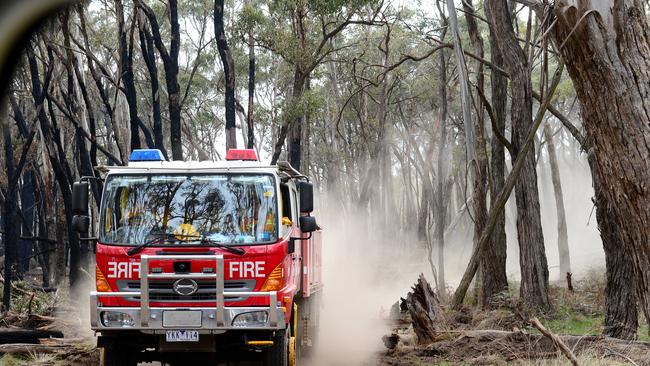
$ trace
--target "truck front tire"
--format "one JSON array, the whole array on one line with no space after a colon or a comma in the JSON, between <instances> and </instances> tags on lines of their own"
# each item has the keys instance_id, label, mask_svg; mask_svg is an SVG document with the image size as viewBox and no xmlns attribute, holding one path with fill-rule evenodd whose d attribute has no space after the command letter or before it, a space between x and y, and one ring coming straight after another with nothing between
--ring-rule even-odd
<instances>
[{"instance_id":1,"label":"truck front tire","mask_svg":"<svg viewBox=\"0 0 650 366\"><path fill-rule=\"evenodd\" d=\"M119 349L111 347L106 348L102 348L100 358L101 356L101 366L137 366L136 354L133 350L125 349Z\"/></svg>"},{"instance_id":2,"label":"truck front tire","mask_svg":"<svg viewBox=\"0 0 650 366\"><path fill-rule=\"evenodd\" d=\"M282 330L278 330L275 335L272 339L274 344L266 350L265 355L265 366L289 366L289 329L284 329Z\"/></svg>"}]
</instances>

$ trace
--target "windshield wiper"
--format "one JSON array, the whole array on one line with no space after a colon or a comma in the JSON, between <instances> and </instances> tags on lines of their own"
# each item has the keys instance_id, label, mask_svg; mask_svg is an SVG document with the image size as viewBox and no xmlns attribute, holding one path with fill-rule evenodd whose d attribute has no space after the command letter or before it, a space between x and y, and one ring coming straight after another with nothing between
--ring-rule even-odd
<instances>
[{"instance_id":1,"label":"windshield wiper","mask_svg":"<svg viewBox=\"0 0 650 366\"><path fill-rule=\"evenodd\" d=\"M193 235L177 235L173 233L158 233L154 234L149 234L155 237L143 243L128 250L127 255L131 256L139 252L146 247L154 244L158 244L162 241L173 240L176 242L188 242L199 241L203 244L206 244L221 248L231 253L238 255L243 255L247 252L243 249L229 246L210 239L203 236ZM187 239L179 239L178 236L189 238Z\"/></svg>"},{"instance_id":2,"label":"windshield wiper","mask_svg":"<svg viewBox=\"0 0 650 366\"><path fill-rule=\"evenodd\" d=\"M206 244L220 248L221 248L229 252L240 256L245 254L246 252L244 249L223 244L205 237L201 237L200 240L202 244Z\"/></svg>"},{"instance_id":3,"label":"windshield wiper","mask_svg":"<svg viewBox=\"0 0 650 366\"><path fill-rule=\"evenodd\" d=\"M154 244L158 244L167 240L171 240L180 241L175 234L171 233L153 233L149 236L153 236L155 237L128 250L127 253L130 257L131 256L139 252L146 247Z\"/></svg>"}]
</instances>

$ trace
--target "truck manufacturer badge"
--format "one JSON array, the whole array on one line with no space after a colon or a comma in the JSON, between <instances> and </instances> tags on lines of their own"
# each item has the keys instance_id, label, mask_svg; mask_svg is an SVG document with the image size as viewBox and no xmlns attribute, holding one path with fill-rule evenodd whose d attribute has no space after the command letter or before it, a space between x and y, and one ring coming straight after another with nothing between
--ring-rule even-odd
<instances>
[{"instance_id":1,"label":"truck manufacturer badge","mask_svg":"<svg viewBox=\"0 0 650 366\"><path fill-rule=\"evenodd\" d=\"M173 290L176 294L184 296L188 296L193 294L198 291L198 286L197 282L191 279L183 278L185 279L180 279L174 282L173 286Z\"/></svg>"}]
</instances>

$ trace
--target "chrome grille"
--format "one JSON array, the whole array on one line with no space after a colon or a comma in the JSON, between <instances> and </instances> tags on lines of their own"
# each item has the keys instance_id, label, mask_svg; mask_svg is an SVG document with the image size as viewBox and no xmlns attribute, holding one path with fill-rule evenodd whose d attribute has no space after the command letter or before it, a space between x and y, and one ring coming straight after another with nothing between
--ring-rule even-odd
<instances>
[{"instance_id":1,"label":"chrome grille","mask_svg":"<svg viewBox=\"0 0 650 366\"><path fill-rule=\"evenodd\" d=\"M173 290L173 284L175 280L150 280L149 285L149 301L179 302L212 302L216 301L216 288L215 281L211 280L197 280L198 288L197 292L188 296L178 295ZM256 280L224 280L224 300L230 302L237 302L246 300L249 297L236 297L227 295L228 292L253 292L256 284ZM135 292L140 291L140 280L118 280L117 285L120 292ZM131 296L123 298L129 301L139 302L140 296Z\"/></svg>"}]
</instances>

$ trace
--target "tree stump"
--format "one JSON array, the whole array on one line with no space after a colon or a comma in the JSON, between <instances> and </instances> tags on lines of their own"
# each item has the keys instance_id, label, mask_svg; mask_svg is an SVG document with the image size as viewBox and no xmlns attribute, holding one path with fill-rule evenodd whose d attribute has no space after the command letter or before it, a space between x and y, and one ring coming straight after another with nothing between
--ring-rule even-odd
<instances>
[{"instance_id":1,"label":"tree stump","mask_svg":"<svg viewBox=\"0 0 650 366\"><path fill-rule=\"evenodd\" d=\"M436 323L441 313L438 299L431 287L421 273L417 282L412 288L412 292L407 293L406 303L411 319L414 331L417 336L417 342L420 344L427 344L434 341L437 327Z\"/></svg>"}]
</instances>

